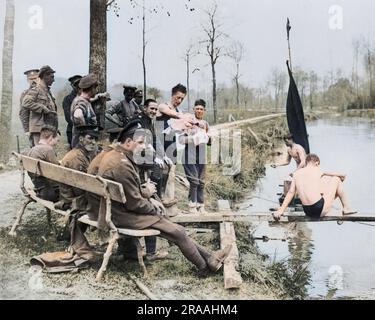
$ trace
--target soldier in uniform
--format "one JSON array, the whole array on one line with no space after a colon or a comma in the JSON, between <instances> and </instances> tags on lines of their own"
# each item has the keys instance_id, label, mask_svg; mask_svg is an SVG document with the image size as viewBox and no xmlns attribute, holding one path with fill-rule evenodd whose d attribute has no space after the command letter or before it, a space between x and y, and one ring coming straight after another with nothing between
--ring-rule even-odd
<instances>
[{"instance_id":1,"label":"soldier in uniform","mask_svg":"<svg viewBox=\"0 0 375 320\"><path fill-rule=\"evenodd\" d=\"M64 97L62 105L63 105L64 115L65 119L67 123L67 127L66 132L67 138L69 145L71 145L72 139L72 135L73 123L71 119L70 112L71 106L73 101L76 97L78 93L79 88L78 86L79 82L82 77L81 75L75 75L71 77L67 80L71 83L72 90L68 95Z\"/></svg>"},{"instance_id":2,"label":"soldier in uniform","mask_svg":"<svg viewBox=\"0 0 375 320\"><path fill-rule=\"evenodd\" d=\"M73 135L71 147L74 148L78 144L79 140L79 132L76 128L77 126L88 125L97 125L97 118L94 110L91 104L90 99L94 97L97 93L98 81L97 77L93 74L89 74L81 79L79 82L79 87L81 90L80 94L73 100L71 107L71 117L73 124Z\"/></svg>"},{"instance_id":3,"label":"soldier in uniform","mask_svg":"<svg viewBox=\"0 0 375 320\"><path fill-rule=\"evenodd\" d=\"M31 69L33 70L28 70L23 73L27 76L27 80L29 84L29 88L22 92L21 96L20 97L20 105L19 116L24 132L28 137L30 140L30 144L31 148L33 146L32 142L30 138L29 122L30 116L30 110L26 109L22 106L22 101L28 90L33 87L36 86L38 77L39 69Z\"/></svg>"},{"instance_id":4,"label":"soldier in uniform","mask_svg":"<svg viewBox=\"0 0 375 320\"><path fill-rule=\"evenodd\" d=\"M130 101L130 105L133 111L134 108L134 115L136 115L140 114L142 110L143 92L142 90L137 90L134 95L134 98Z\"/></svg>"},{"instance_id":5,"label":"soldier in uniform","mask_svg":"<svg viewBox=\"0 0 375 320\"><path fill-rule=\"evenodd\" d=\"M97 126L85 125L76 127L77 133L78 131L79 140L78 144L72 150L67 153L61 161L61 166L82 172L87 173L90 162L95 157L97 148L97 141L99 134ZM84 210L87 204L84 190L65 185L61 185L60 190L60 196L61 200L56 208L61 208L65 210L70 207L74 209Z\"/></svg>"},{"instance_id":6,"label":"soldier in uniform","mask_svg":"<svg viewBox=\"0 0 375 320\"><path fill-rule=\"evenodd\" d=\"M49 66L43 66L40 70L38 76L39 80L36 86L30 88L26 93L22 101L22 107L30 111L29 126L30 138L34 146L38 143L40 136L41 128L46 125L50 125L54 127L58 130L58 123L57 108L55 100L50 91L50 87L54 81L54 75L55 71Z\"/></svg>"},{"instance_id":7,"label":"soldier in uniform","mask_svg":"<svg viewBox=\"0 0 375 320\"><path fill-rule=\"evenodd\" d=\"M59 140L59 136L55 127L47 125L42 127L40 133L40 138L38 142L35 146L31 148L27 155L33 158L38 159L59 165L59 162L56 157L56 154L53 147L57 144ZM58 201L59 195L59 189L57 184L50 180L44 177L41 177L36 174L29 172L29 175L34 185L34 189L38 197L42 198L42 199L55 202Z\"/></svg>"},{"instance_id":8,"label":"soldier in uniform","mask_svg":"<svg viewBox=\"0 0 375 320\"><path fill-rule=\"evenodd\" d=\"M161 215L162 211L161 203L152 198L145 198L141 192L141 183L136 162L140 153L145 146L145 130L141 129L140 121L133 121L128 124L120 134L118 139L119 143L115 148L104 156L99 166L98 176L121 183L123 187L127 201L125 204L114 202L112 205L112 220L115 225L120 228L128 228L140 230L150 228L161 231L160 236L177 245L185 257L195 265L199 270L215 272L220 269L224 261L231 251L231 245L227 246L222 250L216 251L214 254L196 243L187 235L185 230L182 226L172 222Z\"/></svg>"},{"instance_id":9,"label":"soldier in uniform","mask_svg":"<svg viewBox=\"0 0 375 320\"><path fill-rule=\"evenodd\" d=\"M124 100L123 100L112 108L107 110L105 115L106 119L112 122L121 128L125 126L133 117L136 111L135 106L130 104L130 103L134 97L136 91L136 87L124 85L124 90L123 92L124 96Z\"/></svg>"},{"instance_id":10,"label":"soldier in uniform","mask_svg":"<svg viewBox=\"0 0 375 320\"><path fill-rule=\"evenodd\" d=\"M157 183L157 192L159 197L162 198L165 190L165 184L168 178L169 168L173 163L165 154L163 145L159 137L156 133L155 129L154 122L158 109L158 105L155 99L146 99L144 107L141 112L136 118L140 120L141 125L143 129L149 130L152 140L148 142L152 145L155 152L155 156L153 159L153 163L148 171L151 172L151 180Z\"/></svg>"}]
</instances>

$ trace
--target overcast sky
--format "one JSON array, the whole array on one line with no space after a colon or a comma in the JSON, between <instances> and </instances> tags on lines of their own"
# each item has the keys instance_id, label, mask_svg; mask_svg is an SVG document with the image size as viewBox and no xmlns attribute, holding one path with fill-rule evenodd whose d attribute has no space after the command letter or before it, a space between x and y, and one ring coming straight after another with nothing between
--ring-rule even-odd
<instances>
[{"instance_id":1,"label":"overcast sky","mask_svg":"<svg viewBox=\"0 0 375 320\"><path fill-rule=\"evenodd\" d=\"M243 82L250 86L258 86L263 84L273 67L285 69L285 62L288 53L287 49L285 25L287 16L292 21L291 40L293 65L322 74L332 69L341 68L349 75L353 64L352 40L361 36L373 40L375 27L375 0L219 0L218 0L220 21L223 25L223 31L230 37L223 42L228 45L234 40L241 41L245 45L246 57L242 64ZM89 0L15 0L16 9L14 60L14 78L22 78L23 70L48 64L57 71L56 76L68 77L74 74L86 74L88 70L89 44ZM201 10L209 5L210 0L145 0L151 8L157 7L159 12L148 17L148 43L147 50L148 84L167 90L178 82L186 83L186 72L183 54L190 42L196 45L202 38L201 25L205 20L205 13ZM137 19L141 9L131 7L129 0L119 0L120 17L108 11L108 84L123 83L142 84L141 48L142 44L141 19ZM209 86L210 76L207 57L201 56L192 61L192 69L197 67L201 70L192 74L192 87ZM233 67L230 60L222 59L218 64L218 82L229 83ZM28 10L36 5L43 9L42 29L30 29L30 19L34 14ZM2 44L5 7L5 0L0 0L0 35ZM340 6L343 11L341 29L339 13L333 6ZM133 24L129 24L130 17L134 17Z\"/></svg>"}]
</instances>

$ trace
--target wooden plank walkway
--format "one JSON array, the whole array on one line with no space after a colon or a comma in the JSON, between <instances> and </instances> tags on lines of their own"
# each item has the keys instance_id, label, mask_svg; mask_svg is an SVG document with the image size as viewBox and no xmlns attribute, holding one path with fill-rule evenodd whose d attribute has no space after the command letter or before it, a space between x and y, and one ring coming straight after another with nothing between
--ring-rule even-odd
<instances>
[{"instance_id":1,"label":"wooden plank walkway","mask_svg":"<svg viewBox=\"0 0 375 320\"><path fill-rule=\"evenodd\" d=\"M239 254L236 242L236 238L235 233L234 226L232 222L221 222L220 225L220 235L221 249L225 248L228 245L232 245L231 251L224 263L224 285L225 289L235 289L240 287L243 281L240 274L237 270L239 266ZM219 210L227 211L230 207L228 200L219 200L218 202Z\"/></svg>"},{"instance_id":2,"label":"wooden plank walkway","mask_svg":"<svg viewBox=\"0 0 375 320\"><path fill-rule=\"evenodd\" d=\"M264 212L247 214L249 213L234 213L227 210L214 213L210 213L202 215L192 214L180 214L170 218L173 222L180 223L201 223L224 222L246 222L275 221L272 216L272 212L268 213ZM280 220L281 223L296 222L317 222L332 221L375 222L375 214L356 214L343 216L339 215L326 216L317 220L312 219L308 217L303 213L286 213Z\"/></svg>"}]
</instances>

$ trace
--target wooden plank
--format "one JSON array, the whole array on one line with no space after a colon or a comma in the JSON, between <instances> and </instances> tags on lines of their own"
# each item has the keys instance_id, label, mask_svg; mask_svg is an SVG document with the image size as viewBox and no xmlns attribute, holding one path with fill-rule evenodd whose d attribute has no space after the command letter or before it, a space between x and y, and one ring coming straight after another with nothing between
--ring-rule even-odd
<instances>
[{"instance_id":1,"label":"wooden plank","mask_svg":"<svg viewBox=\"0 0 375 320\"><path fill-rule=\"evenodd\" d=\"M235 289L240 287L243 282L240 273L236 270L239 266L239 255L236 240L233 222L221 222L220 225L220 237L221 249L223 249L228 245L232 245L232 249L229 255L226 259L224 263L224 285L225 289ZM231 213L229 201L225 200L218 200L218 207L220 212L227 212Z\"/></svg>"},{"instance_id":2,"label":"wooden plank","mask_svg":"<svg viewBox=\"0 0 375 320\"><path fill-rule=\"evenodd\" d=\"M200 215L194 214L180 214L176 216L170 218L170 220L176 223L201 223L222 222L232 222L237 221L250 222L264 220L273 220L272 216L269 213L268 216L255 216L247 214L235 214L228 212L218 213L198 214Z\"/></svg>"},{"instance_id":3,"label":"wooden plank","mask_svg":"<svg viewBox=\"0 0 375 320\"><path fill-rule=\"evenodd\" d=\"M226 245L232 244L232 249L229 255L226 259L224 263L224 285L225 289L232 289L239 288L243 281L240 274L236 269L238 268L239 264L239 255L238 251L233 223L231 222L224 222L220 224L220 236L221 246L222 250Z\"/></svg>"},{"instance_id":4,"label":"wooden plank","mask_svg":"<svg viewBox=\"0 0 375 320\"><path fill-rule=\"evenodd\" d=\"M273 218L271 213L262 212L260 213L253 213L249 214L245 213L231 213L228 211L224 211L222 212L214 213L210 213L202 215L192 214L180 214L176 216L170 218L170 220L176 223L200 223L223 222L256 222L267 221L271 222L275 221ZM281 223L296 222L313 222L336 221L371 221L375 222L375 214L358 214L342 216L327 216L317 220L312 219L303 214L298 214L290 213L284 215L280 220Z\"/></svg>"},{"instance_id":5,"label":"wooden plank","mask_svg":"<svg viewBox=\"0 0 375 320\"><path fill-rule=\"evenodd\" d=\"M101 196L105 195L103 188L103 185L95 176L53 164L40 160L35 159L24 155L16 154L16 155L22 162L24 169L29 172L39 174L49 179L75 187ZM125 195L121 184L110 180L104 180L107 182L109 191L111 196L111 199L115 201L125 203L126 201Z\"/></svg>"},{"instance_id":6,"label":"wooden plank","mask_svg":"<svg viewBox=\"0 0 375 320\"><path fill-rule=\"evenodd\" d=\"M323 217L318 220L315 220L308 217L304 215L289 215L286 217L289 222L316 222L335 221L344 221L361 222L359 221L375 222L375 214L373 215L367 214L369 215L359 214L352 214L354 215L327 216Z\"/></svg>"},{"instance_id":7,"label":"wooden plank","mask_svg":"<svg viewBox=\"0 0 375 320\"><path fill-rule=\"evenodd\" d=\"M137 230L131 229L119 228L117 229L119 233L120 234L125 235L138 237L151 236L156 236L160 234L160 231L152 229ZM95 227L97 227L97 221L90 220L88 216L89 215L85 215L78 219L78 221Z\"/></svg>"}]
</instances>

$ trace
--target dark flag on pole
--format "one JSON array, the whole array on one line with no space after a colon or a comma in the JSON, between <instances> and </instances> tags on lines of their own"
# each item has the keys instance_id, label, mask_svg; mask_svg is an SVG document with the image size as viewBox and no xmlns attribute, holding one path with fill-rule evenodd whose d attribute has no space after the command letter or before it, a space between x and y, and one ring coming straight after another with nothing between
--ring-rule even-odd
<instances>
[{"instance_id":1,"label":"dark flag on pole","mask_svg":"<svg viewBox=\"0 0 375 320\"><path fill-rule=\"evenodd\" d=\"M289 34L291 27L290 23L289 18L287 18L287 22L286 26L287 32L287 40L289 40Z\"/></svg>"},{"instance_id":2,"label":"dark flag on pole","mask_svg":"<svg viewBox=\"0 0 375 320\"><path fill-rule=\"evenodd\" d=\"M286 108L287 120L290 133L293 134L294 142L303 146L307 154L310 153L308 138L304 116L303 108L299 93L291 71L289 67L289 64L287 60L287 64L289 76L289 88L288 92Z\"/></svg>"}]
</instances>

